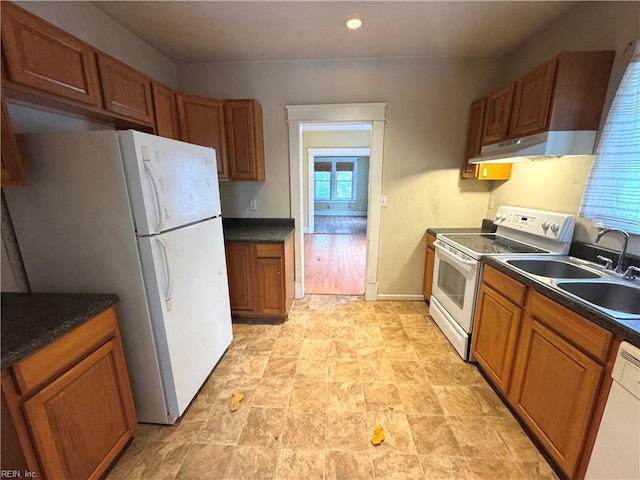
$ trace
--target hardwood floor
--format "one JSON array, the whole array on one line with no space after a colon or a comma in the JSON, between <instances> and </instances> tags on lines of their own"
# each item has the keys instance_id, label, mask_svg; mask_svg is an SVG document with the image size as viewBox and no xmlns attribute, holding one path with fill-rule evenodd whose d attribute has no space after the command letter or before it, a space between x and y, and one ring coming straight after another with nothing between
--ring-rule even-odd
<instances>
[{"instance_id":1,"label":"hardwood floor","mask_svg":"<svg viewBox=\"0 0 640 480\"><path fill-rule=\"evenodd\" d=\"M319 234L366 234L367 224L367 216L314 216L314 233Z\"/></svg>"},{"instance_id":2,"label":"hardwood floor","mask_svg":"<svg viewBox=\"0 0 640 480\"><path fill-rule=\"evenodd\" d=\"M364 294L365 278L366 234L353 235L337 234L304 234L305 262L305 293L314 294L329 294L360 295Z\"/></svg>"}]
</instances>

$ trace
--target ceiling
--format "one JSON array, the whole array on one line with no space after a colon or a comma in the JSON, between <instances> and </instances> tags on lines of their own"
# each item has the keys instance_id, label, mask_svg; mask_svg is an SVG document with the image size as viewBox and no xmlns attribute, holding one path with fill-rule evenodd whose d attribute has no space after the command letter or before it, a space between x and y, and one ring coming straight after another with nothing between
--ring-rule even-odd
<instances>
[{"instance_id":1,"label":"ceiling","mask_svg":"<svg viewBox=\"0 0 640 480\"><path fill-rule=\"evenodd\" d=\"M237 1L95 1L94 5L176 63L376 57L439 56L493 56L509 52L556 21L581 2L567 1L272 1ZM364 24L360 30L350 31L343 24L349 15L361 18Z\"/></svg>"}]
</instances>

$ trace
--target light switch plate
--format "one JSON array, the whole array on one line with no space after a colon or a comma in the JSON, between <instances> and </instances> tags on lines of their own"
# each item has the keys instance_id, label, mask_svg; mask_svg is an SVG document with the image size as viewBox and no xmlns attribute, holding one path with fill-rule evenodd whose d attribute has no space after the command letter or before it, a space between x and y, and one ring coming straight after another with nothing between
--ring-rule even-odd
<instances>
[{"instance_id":1,"label":"light switch plate","mask_svg":"<svg viewBox=\"0 0 640 480\"><path fill-rule=\"evenodd\" d=\"M381 197L380 204L381 207L386 207L387 205L387 197L386 195L382 195Z\"/></svg>"},{"instance_id":2,"label":"light switch plate","mask_svg":"<svg viewBox=\"0 0 640 480\"><path fill-rule=\"evenodd\" d=\"M252 211L257 211L257 201L254 199L250 201L249 209Z\"/></svg>"}]
</instances>

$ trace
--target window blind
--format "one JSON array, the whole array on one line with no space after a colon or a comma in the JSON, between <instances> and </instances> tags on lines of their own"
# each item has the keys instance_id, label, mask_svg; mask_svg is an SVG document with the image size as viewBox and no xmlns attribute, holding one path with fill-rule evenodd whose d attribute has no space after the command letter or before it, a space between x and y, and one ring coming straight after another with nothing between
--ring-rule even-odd
<instances>
[{"instance_id":1,"label":"window blind","mask_svg":"<svg viewBox=\"0 0 640 480\"><path fill-rule=\"evenodd\" d=\"M629 233L640 234L640 41L637 41L634 52L613 101L597 148L593 166L582 199L579 216L592 219L594 225L599 227L623 229Z\"/></svg>"}]
</instances>

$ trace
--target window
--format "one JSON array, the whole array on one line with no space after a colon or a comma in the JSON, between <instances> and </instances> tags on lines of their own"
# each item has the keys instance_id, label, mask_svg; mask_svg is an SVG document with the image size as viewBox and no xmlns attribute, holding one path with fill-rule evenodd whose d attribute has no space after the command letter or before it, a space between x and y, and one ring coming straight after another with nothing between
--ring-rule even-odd
<instances>
[{"instance_id":1,"label":"window","mask_svg":"<svg viewBox=\"0 0 640 480\"><path fill-rule=\"evenodd\" d=\"M314 163L314 189L316 201L355 201L356 195L356 173L357 159L324 159L321 157L317 157Z\"/></svg>"},{"instance_id":2,"label":"window","mask_svg":"<svg viewBox=\"0 0 640 480\"><path fill-rule=\"evenodd\" d=\"M593 166L584 193L580 210L580 216L592 219L594 225L599 227L623 229L629 233L640 234L640 42L636 42L635 50L612 103L596 153Z\"/></svg>"}]
</instances>

